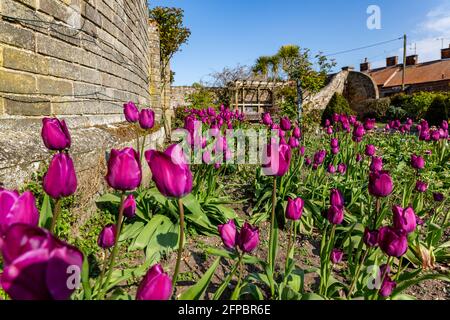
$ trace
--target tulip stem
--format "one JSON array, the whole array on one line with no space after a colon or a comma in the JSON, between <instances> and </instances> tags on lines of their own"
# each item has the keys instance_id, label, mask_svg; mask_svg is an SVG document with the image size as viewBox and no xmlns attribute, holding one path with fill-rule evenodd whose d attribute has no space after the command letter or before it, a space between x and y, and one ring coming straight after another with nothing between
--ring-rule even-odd
<instances>
[{"instance_id":1,"label":"tulip stem","mask_svg":"<svg viewBox=\"0 0 450 320\"><path fill-rule=\"evenodd\" d=\"M180 266L182 254L184 243L184 208L183 203L181 197L178 201L180 216L180 234L179 232L180 237L178 250L176 264L175 269L172 281L172 284L175 290L175 288L176 284Z\"/></svg>"},{"instance_id":2,"label":"tulip stem","mask_svg":"<svg viewBox=\"0 0 450 320\"><path fill-rule=\"evenodd\" d=\"M378 196L376 199L376 210L374 220L374 229L378 228L377 227L377 221L380 213L381 207L381 200Z\"/></svg>"},{"instance_id":3,"label":"tulip stem","mask_svg":"<svg viewBox=\"0 0 450 320\"><path fill-rule=\"evenodd\" d=\"M269 241L270 248L269 249L269 263L272 273L274 272L275 263L275 259L276 259L275 255L273 252L274 248L272 248L275 234L275 229L274 231L275 225L275 213L277 197L276 198L277 186L277 178L278 177L274 176L273 184L272 197L272 203L271 220L271 225Z\"/></svg>"},{"instance_id":4,"label":"tulip stem","mask_svg":"<svg viewBox=\"0 0 450 320\"><path fill-rule=\"evenodd\" d=\"M232 300L238 300L238 297L236 297L239 293L239 289L241 285L242 277L243 273L242 262L244 254L242 251L239 255L239 258L236 270L238 270L238 280L235 288L232 294L231 299Z\"/></svg>"},{"instance_id":5,"label":"tulip stem","mask_svg":"<svg viewBox=\"0 0 450 320\"><path fill-rule=\"evenodd\" d=\"M53 233L57 223L59 216L61 212L61 199L56 199L55 207L54 210L51 224L49 232Z\"/></svg>"},{"instance_id":6,"label":"tulip stem","mask_svg":"<svg viewBox=\"0 0 450 320\"><path fill-rule=\"evenodd\" d=\"M292 222L289 229L288 243L286 256L285 269L285 277L287 277L287 273L290 256L292 243L292 234L294 227L294 221L292 221Z\"/></svg>"},{"instance_id":7,"label":"tulip stem","mask_svg":"<svg viewBox=\"0 0 450 320\"><path fill-rule=\"evenodd\" d=\"M111 254L109 263L108 270L105 282L101 285L105 287L103 289L102 287L98 298L99 300L104 299L103 298L106 293L108 284L112 275L115 259L118 252L119 246L118 244L123 220L124 203L125 199L125 193L122 193L121 197L121 201L118 218L116 224L116 235L113 249Z\"/></svg>"},{"instance_id":8,"label":"tulip stem","mask_svg":"<svg viewBox=\"0 0 450 320\"><path fill-rule=\"evenodd\" d=\"M381 277L380 286L376 291L373 297L373 300L377 299L378 301L378 296L381 289L384 281L388 273L388 271L391 265L392 259L392 257L389 257L386 264L386 267Z\"/></svg>"},{"instance_id":9,"label":"tulip stem","mask_svg":"<svg viewBox=\"0 0 450 320\"><path fill-rule=\"evenodd\" d=\"M362 259L358 265L355 275L353 279L350 287L348 292L347 299L350 299L355 286L357 281L360 274L361 269L369 253L369 250L371 249L367 249L364 254L362 258Z\"/></svg>"},{"instance_id":10,"label":"tulip stem","mask_svg":"<svg viewBox=\"0 0 450 320\"><path fill-rule=\"evenodd\" d=\"M140 151L140 165L142 166L143 157L144 153L145 145L147 135L146 133L143 137L142 144Z\"/></svg>"}]
</instances>

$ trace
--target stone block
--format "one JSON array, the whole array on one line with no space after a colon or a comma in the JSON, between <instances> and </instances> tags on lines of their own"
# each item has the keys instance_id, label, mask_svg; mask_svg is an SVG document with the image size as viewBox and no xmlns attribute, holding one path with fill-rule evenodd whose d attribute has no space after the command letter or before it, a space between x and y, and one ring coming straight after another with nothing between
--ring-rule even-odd
<instances>
[{"instance_id":1,"label":"stone block","mask_svg":"<svg viewBox=\"0 0 450 320\"><path fill-rule=\"evenodd\" d=\"M35 36L33 32L13 25L10 23L4 21L0 21L0 42L2 42L14 46L30 50L34 50L36 42L35 41Z\"/></svg>"},{"instance_id":2,"label":"stone block","mask_svg":"<svg viewBox=\"0 0 450 320\"><path fill-rule=\"evenodd\" d=\"M7 68L41 74L48 74L49 68L49 63L46 57L25 51L12 48L5 47L3 55L3 66Z\"/></svg>"},{"instance_id":3,"label":"stone block","mask_svg":"<svg viewBox=\"0 0 450 320\"><path fill-rule=\"evenodd\" d=\"M11 115L34 116L51 115L51 108L49 100L44 99L35 97L11 96L9 97L5 97L4 102L5 113Z\"/></svg>"},{"instance_id":4,"label":"stone block","mask_svg":"<svg viewBox=\"0 0 450 320\"><path fill-rule=\"evenodd\" d=\"M80 66L69 62L62 61L57 59L49 58L49 62L48 71L50 75L55 76L61 78L76 80L80 80Z\"/></svg>"},{"instance_id":5,"label":"stone block","mask_svg":"<svg viewBox=\"0 0 450 320\"><path fill-rule=\"evenodd\" d=\"M38 77L37 83L38 93L47 95L68 96L73 96L73 89L72 82L67 81L63 80L57 80L52 78L42 77Z\"/></svg>"},{"instance_id":6,"label":"stone block","mask_svg":"<svg viewBox=\"0 0 450 320\"><path fill-rule=\"evenodd\" d=\"M23 94L31 94L36 92L36 80L34 76L28 74L10 71L8 70L0 70L0 92L12 93Z\"/></svg>"}]
</instances>

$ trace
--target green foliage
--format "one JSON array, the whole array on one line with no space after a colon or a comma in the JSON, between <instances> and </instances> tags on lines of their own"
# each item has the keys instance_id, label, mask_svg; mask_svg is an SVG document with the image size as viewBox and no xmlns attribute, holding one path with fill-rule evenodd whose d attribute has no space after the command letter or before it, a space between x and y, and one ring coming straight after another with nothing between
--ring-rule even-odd
<instances>
[{"instance_id":1,"label":"green foliage","mask_svg":"<svg viewBox=\"0 0 450 320\"><path fill-rule=\"evenodd\" d=\"M411 95L401 94L396 95L391 98L391 104L395 107L400 108L406 111L408 117L414 120L418 120L422 119L429 108L433 102L435 98L441 96L441 94L432 92L418 92Z\"/></svg>"},{"instance_id":2,"label":"green foliage","mask_svg":"<svg viewBox=\"0 0 450 320\"><path fill-rule=\"evenodd\" d=\"M214 91L213 93L210 89L199 83L194 83L192 87L196 90L187 96L187 101L191 104L191 108L200 109L204 109L210 107L216 106Z\"/></svg>"},{"instance_id":3,"label":"green foliage","mask_svg":"<svg viewBox=\"0 0 450 320\"><path fill-rule=\"evenodd\" d=\"M296 88L289 86L285 86L275 91L275 94L278 100L281 101L280 106L282 116L286 116L292 119L296 119L298 114L297 103L297 93Z\"/></svg>"},{"instance_id":4,"label":"green foliage","mask_svg":"<svg viewBox=\"0 0 450 320\"><path fill-rule=\"evenodd\" d=\"M431 125L440 125L442 121L449 119L450 113L450 94L445 95L439 95L435 97L424 117L429 123Z\"/></svg>"},{"instance_id":5,"label":"green foliage","mask_svg":"<svg viewBox=\"0 0 450 320\"><path fill-rule=\"evenodd\" d=\"M391 105L391 100L387 97L388 98L373 99L367 100L364 105L364 112L362 116L363 119L366 118L385 119L389 109Z\"/></svg>"},{"instance_id":6,"label":"green foliage","mask_svg":"<svg viewBox=\"0 0 450 320\"><path fill-rule=\"evenodd\" d=\"M354 112L350 107L348 102L345 97L341 94L337 93L335 93L326 107L322 114L322 118L321 120L322 124L325 123L326 118L327 119L331 119L331 118L335 113L340 114L345 114L349 115L354 114Z\"/></svg>"},{"instance_id":7,"label":"green foliage","mask_svg":"<svg viewBox=\"0 0 450 320\"><path fill-rule=\"evenodd\" d=\"M408 113L403 109L399 107L394 107L396 106L390 105L386 113L386 119L398 119L402 121L406 120L407 116L408 118Z\"/></svg>"}]
</instances>

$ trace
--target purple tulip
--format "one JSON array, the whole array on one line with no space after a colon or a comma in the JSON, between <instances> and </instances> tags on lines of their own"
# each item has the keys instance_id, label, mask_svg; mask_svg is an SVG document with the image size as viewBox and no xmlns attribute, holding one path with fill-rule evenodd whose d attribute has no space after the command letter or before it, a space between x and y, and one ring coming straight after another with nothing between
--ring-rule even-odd
<instances>
[{"instance_id":1,"label":"purple tulip","mask_svg":"<svg viewBox=\"0 0 450 320\"><path fill-rule=\"evenodd\" d=\"M372 159L370 166L370 171L375 172L382 171L383 169L383 162L381 157L379 157L373 156Z\"/></svg>"},{"instance_id":2,"label":"purple tulip","mask_svg":"<svg viewBox=\"0 0 450 320\"><path fill-rule=\"evenodd\" d=\"M267 154L263 154L264 162L262 166L263 173L268 176L284 176L289 169L292 154L291 149L288 145L284 144L278 145L276 143L267 145Z\"/></svg>"},{"instance_id":3,"label":"purple tulip","mask_svg":"<svg viewBox=\"0 0 450 320\"><path fill-rule=\"evenodd\" d=\"M259 239L259 231L257 227L252 227L249 223L245 222L245 223L238 234L237 238L237 242L239 247L243 252L248 253L249 253L255 249L258 245L260 240Z\"/></svg>"},{"instance_id":4,"label":"purple tulip","mask_svg":"<svg viewBox=\"0 0 450 320\"><path fill-rule=\"evenodd\" d=\"M302 157L305 153L305 146L301 146L299 149L299 153Z\"/></svg>"},{"instance_id":5,"label":"purple tulip","mask_svg":"<svg viewBox=\"0 0 450 320\"><path fill-rule=\"evenodd\" d=\"M327 168L327 173L328 171L331 175L332 174L336 173L336 168L330 163Z\"/></svg>"},{"instance_id":6,"label":"purple tulip","mask_svg":"<svg viewBox=\"0 0 450 320\"><path fill-rule=\"evenodd\" d=\"M439 130L432 130L431 132L430 130L430 135L432 140L435 141L439 141L441 137L440 132L439 134Z\"/></svg>"},{"instance_id":7,"label":"purple tulip","mask_svg":"<svg viewBox=\"0 0 450 320\"><path fill-rule=\"evenodd\" d=\"M266 125L267 126L271 126L273 123L273 121L269 112L262 114L262 123Z\"/></svg>"},{"instance_id":8,"label":"purple tulip","mask_svg":"<svg viewBox=\"0 0 450 320\"><path fill-rule=\"evenodd\" d=\"M448 130L449 127L448 122L447 120L443 120L441 126L442 129L447 130Z\"/></svg>"},{"instance_id":9,"label":"purple tulip","mask_svg":"<svg viewBox=\"0 0 450 320\"><path fill-rule=\"evenodd\" d=\"M129 195L128 195L124 201L123 206L123 212L124 216L130 219L131 219L135 216L136 212L136 207L137 207L135 199L133 195L131 194Z\"/></svg>"},{"instance_id":10,"label":"purple tulip","mask_svg":"<svg viewBox=\"0 0 450 320\"><path fill-rule=\"evenodd\" d=\"M374 145L369 144L367 145L366 146L365 151L365 155L370 156L374 156L376 151L376 149Z\"/></svg>"},{"instance_id":11,"label":"purple tulip","mask_svg":"<svg viewBox=\"0 0 450 320\"><path fill-rule=\"evenodd\" d=\"M221 225L218 226L218 230L221 238L225 247L231 249L235 247L236 243L236 237L237 233L235 224L233 220L229 220L228 223Z\"/></svg>"},{"instance_id":12,"label":"purple tulip","mask_svg":"<svg viewBox=\"0 0 450 320\"><path fill-rule=\"evenodd\" d=\"M16 191L10 191L2 189L0 192L0 236L6 232L11 225L18 223L26 224L34 226L37 226L39 221L39 212L36 206L35 196L28 190L21 195Z\"/></svg>"},{"instance_id":13,"label":"purple tulip","mask_svg":"<svg viewBox=\"0 0 450 320\"><path fill-rule=\"evenodd\" d=\"M362 154L357 154L356 157L356 162L361 162L363 158L361 155Z\"/></svg>"},{"instance_id":14,"label":"purple tulip","mask_svg":"<svg viewBox=\"0 0 450 320\"><path fill-rule=\"evenodd\" d=\"M117 232L116 226L113 224L107 224L102 230L99 235L97 242L98 246L103 249L107 249L113 247L115 243Z\"/></svg>"},{"instance_id":15,"label":"purple tulip","mask_svg":"<svg viewBox=\"0 0 450 320\"><path fill-rule=\"evenodd\" d=\"M419 169L424 169L425 165L425 161L423 157L412 154L411 157L411 165L414 169L421 170Z\"/></svg>"},{"instance_id":16,"label":"purple tulip","mask_svg":"<svg viewBox=\"0 0 450 320\"><path fill-rule=\"evenodd\" d=\"M387 171L379 171L377 172L371 172L369 176L369 184L368 188L370 194L376 197L386 197L392 193L393 189L393 184L392 179Z\"/></svg>"},{"instance_id":17,"label":"purple tulip","mask_svg":"<svg viewBox=\"0 0 450 320\"><path fill-rule=\"evenodd\" d=\"M304 201L299 197L295 199L288 198L288 202L285 215L287 219L296 221L300 219L303 213Z\"/></svg>"},{"instance_id":18,"label":"purple tulip","mask_svg":"<svg viewBox=\"0 0 450 320\"><path fill-rule=\"evenodd\" d=\"M332 120L334 124L335 123L339 122L340 118L340 115L336 113L335 112L332 116Z\"/></svg>"},{"instance_id":19,"label":"purple tulip","mask_svg":"<svg viewBox=\"0 0 450 320\"><path fill-rule=\"evenodd\" d=\"M430 131L428 129L424 129L422 128L419 132L419 140L424 141L429 141L431 137L430 135Z\"/></svg>"},{"instance_id":20,"label":"purple tulip","mask_svg":"<svg viewBox=\"0 0 450 320\"><path fill-rule=\"evenodd\" d=\"M289 131L291 128L291 122L288 117L282 117L280 121L280 125L281 129L285 131Z\"/></svg>"},{"instance_id":21,"label":"purple tulip","mask_svg":"<svg viewBox=\"0 0 450 320\"><path fill-rule=\"evenodd\" d=\"M296 126L293 130L292 132L292 136L297 139L300 139L301 137L301 132L300 128Z\"/></svg>"},{"instance_id":22,"label":"purple tulip","mask_svg":"<svg viewBox=\"0 0 450 320\"><path fill-rule=\"evenodd\" d=\"M370 230L370 229L366 227L364 232L363 239L364 243L369 247L375 247L378 245L378 241L379 231L377 230Z\"/></svg>"},{"instance_id":23,"label":"purple tulip","mask_svg":"<svg viewBox=\"0 0 450 320\"><path fill-rule=\"evenodd\" d=\"M125 117L128 122L133 123L137 122L139 119L139 111L135 104L131 101L123 105L124 109L124 113Z\"/></svg>"},{"instance_id":24,"label":"purple tulip","mask_svg":"<svg viewBox=\"0 0 450 320\"><path fill-rule=\"evenodd\" d=\"M331 153L334 155L338 154L340 152L340 148L338 147L334 148L331 148Z\"/></svg>"},{"instance_id":25,"label":"purple tulip","mask_svg":"<svg viewBox=\"0 0 450 320\"><path fill-rule=\"evenodd\" d=\"M339 225L343 222L344 218L344 210L342 207L338 207L333 205L328 209L327 216L327 218L330 223L332 224Z\"/></svg>"},{"instance_id":26,"label":"purple tulip","mask_svg":"<svg viewBox=\"0 0 450 320\"><path fill-rule=\"evenodd\" d=\"M361 142L364 135L365 135L365 131L363 126L360 124L356 124L355 122L355 125L353 133L353 141L357 142Z\"/></svg>"},{"instance_id":27,"label":"purple tulip","mask_svg":"<svg viewBox=\"0 0 450 320\"><path fill-rule=\"evenodd\" d=\"M145 156L152 173L152 178L161 194L167 197L181 198L188 194L192 191L193 177L182 149L179 145L173 144L163 152L152 150L146 151Z\"/></svg>"},{"instance_id":28,"label":"purple tulip","mask_svg":"<svg viewBox=\"0 0 450 320\"><path fill-rule=\"evenodd\" d=\"M347 170L347 168L346 164L342 163L338 165L338 172L341 174L345 174Z\"/></svg>"},{"instance_id":29,"label":"purple tulip","mask_svg":"<svg viewBox=\"0 0 450 320\"><path fill-rule=\"evenodd\" d=\"M393 213L393 224L396 229L402 230L407 234L412 233L416 228L416 215L412 207L404 208L394 205L392 209Z\"/></svg>"},{"instance_id":30,"label":"purple tulip","mask_svg":"<svg viewBox=\"0 0 450 320\"><path fill-rule=\"evenodd\" d=\"M333 133L333 128L334 127L330 126L326 128L326 132L328 135L332 135Z\"/></svg>"},{"instance_id":31,"label":"purple tulip","mask_svg":"<svg viewBox=\"0 0 450 320\"><path fill-rule=\"evenodd\" d=\"M60 120L56 118L43 118L42 123L43 123L41 132L41 136L45 146L50 150L57 150L59 151L70 148L71 144L71 137L68 129L66 124L64 120Z\"/></svg>"},{"instance_id":32,"label":"purple tulip","mask_svg":"<svg viewBox=\"0 0 450 320\"><path fill-rule=\"evenodd\" d=\"M384 226L379 231L378 242L381 249L385 253L389 256L396 257L400 257L405 254L408 248L408 242L406 234L403 230L399 230L389 226Z\"/></svg>"},{"instance_id":33,"label":"purple tulip","mask_svg":"<svg viewBox=\"0 0 450 320\"><path fill-rule=\"evenodd\" d=\"M364 129L368 131L369 131L375 128L375 126L376 120L374 119L366 119L364 123Z\"/></svg>"},{"instance_id":34,"label":"purple tulip","mask_svg":"<svg viewBox=\"0 0 450 320\"><path fill-rule=\"evenodd\" d=\"M416 191L423 193L427 191L428 187L427 183L426 183L422 181L418 180L415 187Z\"/></svg>"},{"instance_id":35,"label":"purple tulip","mask_svg":"<svg viewBox=\"0 0 450 320\"><path fill-rule=\"evenodd\" d=\"M67 300L76 288L67 285L73 282L72 278L75 272L81 272L83 261L83 254L76 248L61 241L56 238L46 230L33 226L17 223L10 227L4 236L1 249L4 262L4 267L2 275L0 279L1 286L13 300Z\"/></svg>"},{"instance_id":36,"label":"purple tulip","mask_svg":"<svg viewBox=\"0 0 450 320\"><path fill-rule=\"evenodd\" d=\"M294 136L291 136L288 141L289 146L293 149L297 148L299 145L299 141L298 139L293 137Z\"/></svg>"},{"instance_id":37,"label":"purple tulip","mask_svg":"<svg viewBox=\"0 0 450 320\"><path fill-rule=\"evenodd\" d=\"M334 248L331 253L330 255L330 259L333 264L338 264L342 261L343 255L344 254L342 250L335 248Z\"/></svg>"},{"instance_id":38,"label":"purple tulip","mask_svg":"<svg viewBox=\"0 0 450 320\"><path fill-rule=\"evenodd\" d=\"M136 189L141 183L142 177L142 173L139 154L132 148L125 148L121 150L112 149L108 163L108 169L106 179L108 185L114 189L124 191L130 191Z\"/></svg>"},{"instance_id":39,"label":"purple tulip","mask_svg":"<svg viewBox=\"0 0 450 320\"><path fill-rule=\"evenodd\" d=\"M216 112L214 108L212 107L208 107L207 109L207 113L210 117L214 117L216 116Z\"/></svg>"},{"instance_id":40,"label":"purple tulip","mask_svg":"<svg viewBox=\"0 0 450 320\"><path fill-rule=\"evenodd\" d=\"M384 279L379 292L380 296L385 297L389 297L392 293L394 289L395 289L397 285L395 281L393 281L387 274Z\"/></svg>"},{"instance_id":41,"label":"purple tulip","mask_svg":"<svg viewBox=\"0 0 450 320\"><path fill-rule=\"evenodd\" d=\"M325 125L323 126L328 127L331 125L330 119L326 119L325 121Z\"/></svg>"},{"instance_id":42,"label":"purple tulip","mask_svg":"<svg viewBox=\"0 0 450 320\"><path fill-rule=\"evenodd\" d=\"M154 111L150 109L144 109L140 112L139 117L139 123L142 129L150 129L154 127L155 117Z\"/></svg>"},{"instance_id":43,"label":"purple tulip","mask_svg":"<svg viewBox=\"0 0 450 320\"><path fill-rule=\"evenodd\" d=\"M434 201L438 202L442 202L444 199L444 195L441 193L435 192L434 194L433 192L433 197Z\"/></svg>"},{"instance_id":44,"label":"purple tulip","mask_svg":"<svg viewBox=\"0 0 450 320\"><path fill-rule=\"evenodd\" d=\"M77 188L77 179L75 171L73 162L69 155L65 153L56 153L53 157L50 163L48 170L43 179L43 188L46 193L50 196L55 199L59 199L63 197L67 197L72 195L76 192Z\"/></svg>"},{"instance_id":45,"label":"purple tulip","mask_svg":"<svg viewBox=\"0 0 450 320\"><path fill-rule=\"evenodd\" d=\"M317 152L316 152L314 156L314 163L318 165L320 165L324 162L326 155L326 150L321 150Z\"/></svg>"},{"instance_id":46,"label":"purple tulip","mask_svg":"<svg viewBox=\"0 0 450 320\"><path fill-rule=\"evenodd\" d=\"M343 208L345 204L344 199L342 192L338 189L332 189L330 193L330 205L333 206L340 208Z\"/></svg>"},{"instance_id":47,"label":"purple tulip","mask_svg":"<svg viewBox=\"0 0 450 320\"><path fill-rule=\"evenodd\" d=\"M336 138L332 138L330 141L330 147L333 148L338 148L339 146L339 140Z\"/></svg>"},{"instance_id":48,"label":"purple tulip","mask_svg":"<svg viewBox=\"0 0 450 320\"><path fill-rule=\"evenodd\" d=\"M305 159L305 163L308 167L309 166L312 164L312 160L310 158L306 157Z\"/></svg>"},{"instance_id":49,"label":"purple tulip","mask_svg":"<svg viewBox=\"0 0 450 320\"><path fill-rule=\"evenodd\" d=\"M157 264L150 268L140 284L137 291L136 296L136 300L167 300L171 297L172 293L172 279L164 271L160 264Z\"/></svg>"},{"instance_id":50,"label":"purple tulip","mask_svg":"<svg viewBox=\"0 0 450 320\"><path fill-rule=\"evenodd\" d=\"M193 133L195 129L196 119L194 117L190 116L189 116L185 118L184 123L184 129L185 129L190 132Z\"/></svg>"}]
</instances>

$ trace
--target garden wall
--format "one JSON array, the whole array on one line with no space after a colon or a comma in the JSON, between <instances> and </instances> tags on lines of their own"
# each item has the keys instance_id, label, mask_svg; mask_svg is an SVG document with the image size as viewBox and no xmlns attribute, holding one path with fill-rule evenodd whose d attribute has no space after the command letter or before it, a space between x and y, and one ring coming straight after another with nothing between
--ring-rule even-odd
<instances>
[{"instance_id":1,"label":"garden wall","mask_svg":"<svg viewBox=\"0 0 450 320\"><path fill-rule=\"evenodd\" d=\"M132 130L124 121L122 110L123 103L130 100L155 110L158 122L161 116L159 45L159 34L157 25L149 21L146 0L0 0L0 182L10 189L24 184L50 155L44 148L39 136L42 117L53 115L66 119L74 139L72 152L79 175L81 188L88 195L98 192L103 181L105 155L110 148L130 144L134 138ZM155 132L149 143L154 145L164 139L164 129Z\"/></svg>"}]
</instances>

